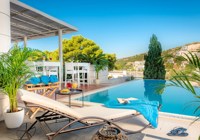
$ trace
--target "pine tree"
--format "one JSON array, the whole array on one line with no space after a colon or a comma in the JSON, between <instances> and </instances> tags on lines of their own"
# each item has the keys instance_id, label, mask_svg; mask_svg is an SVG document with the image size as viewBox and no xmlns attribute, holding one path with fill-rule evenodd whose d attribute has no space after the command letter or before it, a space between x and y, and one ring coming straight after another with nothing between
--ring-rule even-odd
<instances>
[{"instance_id":1,"label":"pine tree","mask_svg":"<svg viewBox=\"0 0 200 140\"><path fill-rule=\"evenodd\" d=\"M166 75L165 67L163 61L159 61L159 58L161 58L162 48L160 43L157 39L157 37L153 34L151 38L150 37L150 41L148 55L145 55L144 58L146 60L145 63L145 69L143 75L144 73L144 79L165 79L165 73Z\"/></svg>"}]
</instances>

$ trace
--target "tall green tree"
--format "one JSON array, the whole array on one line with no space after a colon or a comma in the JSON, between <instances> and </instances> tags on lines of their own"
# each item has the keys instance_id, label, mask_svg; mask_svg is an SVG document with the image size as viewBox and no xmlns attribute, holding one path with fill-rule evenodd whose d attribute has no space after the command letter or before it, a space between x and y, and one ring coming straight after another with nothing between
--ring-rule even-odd
<instances>
[{"instance_id":1,"label":"tall green tree","mask_svg":"<svg viewBox=\"0 0 200 140\"><path fill-rule=\"evenodd\" d=\"M78 36L74 36L70 39L64 39L63 42L63 57L64 61L71 61L71 59L75 59L79 54L87 55L91 57L97 56L101 54L103 54L103 50L101 49L100 49L99 45L98 45L93 41L83 37L84 36L79 35Z\"/></svg>"},{"instance_id":2,"label":"tall green tree","mask_svg":"<svg viewBox=\"0 0 200 140\"><path fill-rule=\"evenodd\" d=\"M115 63L117 61L116 58L116 54L115 53L111 54L105 53L105 56L108 61L108 70L111 71L114 69L118 68L120 66L116 66Z\"/></svg>"},{"instance_id":3,"label":"tall green tree","mask_svg":"<svg viewBox=\"0 0 200 140\"><path fill-rule=\"evenodd\" d=\"M163 61L159 61L157 60L161 58L162 49L161 44L157 39L157 37L153 34L151 38L150 39L149 49L148 54L144 56L145 62L145 69L143 73L144 75L144 79L165 79L165 75L166 73L164 63Z\"/></svg>"},{"instance_id":4,"label":"tall green tree","mask_svg":"<svg viewBox=\"0 0 200 140\"><path fill-rule=\"evenodd\" d=\"M102 49L100 49L99 45L98 45L93 41L83 37L84 36L78 35L76 36L74 36L70 39L63 39L62 44L63 42L63 58L64 62L70 62L72 58L73 59L75 60L79 54L88 55L86 56L93 58L91 57L97 56L104 53ZM47 59L49 59L49 57L52 57L52 61L59 61L59 49L54 50L56 51L51 52L46 50L46 51L43 52L47 55Z\"/></svg>"},{"instance_id":5,"label":"tall green tree","mask_svg":"<svg viewBox=\"0 0 200 140\"><path fill-rule=\"evenodd\" d=\"M28 62L29 61L42 60L43 56L46 56L44 55L46 54L41 51L36 51L34 50L30 53L34 54L38 54L36 55L32 55L32 56L28 58Z\"/></svg>"},{"instance_id":6,"label":"tall green tree","mask_svg":"<svg viewBox=\"0 0 200 140\"><path fill-rule=\"evenodd\" d=\"M106 58L109 62L108 66L109 70L113 70L115 67L114 63L116 62L116 55L114 54L104 54L102 49L100 49L100 46L95 43L95 42L80 35L76 35L78 36L74 36L70 39L63 39L63 58L64 62L70 62L72 58L75 62L77 60L80 62L88 62L92 64L95 63L92 61L96 61L99 57L100 56L105 56ZM47 59L49 59L49 57L52 57L52 61L59 61L59 49L56 50L52 52L48 51L44 51L44 52L47 56ZM84 57L79 57L80 55L80 54Z\"/></svg>"}]
</instances>

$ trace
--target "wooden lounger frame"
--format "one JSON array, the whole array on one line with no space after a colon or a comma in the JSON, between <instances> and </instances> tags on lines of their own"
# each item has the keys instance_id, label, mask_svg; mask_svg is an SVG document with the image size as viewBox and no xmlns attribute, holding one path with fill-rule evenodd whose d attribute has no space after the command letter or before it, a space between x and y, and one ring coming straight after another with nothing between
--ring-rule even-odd
<instances>
[{"instance_id":1,"label":"wooden lounger frame","mask_svg":"<svg viewBox=\"0 0 200 140\"><path fill-rule=\"evenodd\" d=\"M42 95L42 96L46 96L46 97L50 98L55 91L59 88L61 87L60 84L60 82L56 82L54 83L50 83L47 85L42 83L36 84L38 85L30 84L24 84L24 86L26 89L27 90L34 93L35 90L45 90L45 91ZM39 107L36 108L32 107L31 108L26 114L27 116L30 112L34 112L33 113L30 117L30 119L32 119L38 111L42 110L45 111L45 110ZM50 92L47 96L46 94L50 91Z\"/></svg>"},{"instance_id":2,"label":"wooden lounger frame","mask_svg":"<svg viewBox=\"0 0 200 140\"><path fill-rule=\"evenodd\" d=\"M37 105L29 105L25 102L24 102L26 107L38 107L43 109L47 111L42 115L38 117L36 117L36 121L30 126L26 132L28 132L38 123L44 132L46 136L49 140L52 140L59 134L65 133L78 130L101 125L106 124L113 125L124 131L128 133L139 133L141 132L148 127L152 125L150 123L143 128L139 130L136 131L128 130L122 128L118 125L114 122L116 122L141 115L140 113L130 115L118 118L108 120L103 118L92 116L85 117L81 118L78 119L72 116L66 114L59 111L48 108L43 106ZM47 121L49 121L63 119L63 118L67 118L69 119L69 123L65 125L57 131L55 132L54 133L46 122ZM74 128L71 128L65 129L69 126L77 122L84 124L86 126L82 126ZM96 123L87 123L83 120L87 120L88 119L94 119L103 120ZM45 124L48 128L51 132L48 133L44 127L43 125ZM158 111L160 111L161 105L159 105ZM22 139L25 134L24 132L24 135L20 138ZM43 121L44 123L44 124L42 124ZM30 139L29 137L28 139Z\"/></svg>"}]
</instances>

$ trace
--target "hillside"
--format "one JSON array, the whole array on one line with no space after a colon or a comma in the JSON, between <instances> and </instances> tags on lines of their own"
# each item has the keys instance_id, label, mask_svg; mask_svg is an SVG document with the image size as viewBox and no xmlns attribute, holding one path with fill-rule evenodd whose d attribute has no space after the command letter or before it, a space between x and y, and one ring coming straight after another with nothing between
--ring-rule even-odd
<instances>
[{"instance_id":1,"label":"hillside","mask_svg":"<svg viewBox=\"0 0 200 140\"><path fill-rule=\"evenodd\" d=\"M129 57L118 59L117 60L115 64L118 65L120 65L120 69L127 69L132 68L132 65L127 65L128 62L131 62L144 60L144 57L145 53L141 53L143 54L136 55ZM177 53L178 52L181 50L182 46L178 47L166 50L162 52L162 56L169 55L173 55L174 57ZM194 43L189 43L192 44ZM187 43L186 45L188 45Z\"/></svg>"}]
</instances>

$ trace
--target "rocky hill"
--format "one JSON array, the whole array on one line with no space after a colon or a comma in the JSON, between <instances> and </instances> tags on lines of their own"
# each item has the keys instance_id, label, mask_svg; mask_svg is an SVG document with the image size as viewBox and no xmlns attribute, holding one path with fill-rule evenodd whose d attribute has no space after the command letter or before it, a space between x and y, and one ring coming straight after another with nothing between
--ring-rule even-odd
<instances>
[{"instance_id":1,"label":"rocky hill","mask_svg":"<svg viewBox=\"0 0 200 140\"><path fill-rule=\"evenodd\" d=\"M118 65L120 65L120 69L128 69L132 68L131 62L139 61L144 60L144 57L145 53L141 53L143 54L136 55L129 57L118 59L117 60L115 64ZM162 52L162 56L169 55L173 55L174 57L178 54L176 53L183 51L181 50L183 46L186 46L187 48L192 48L189 46L196 46L195 48L200 46L200 42L194 42L192 43L186 44L182 46L166 50ZM190 51L189 49L187 50Z\"/></svg>"}]
</instances>

